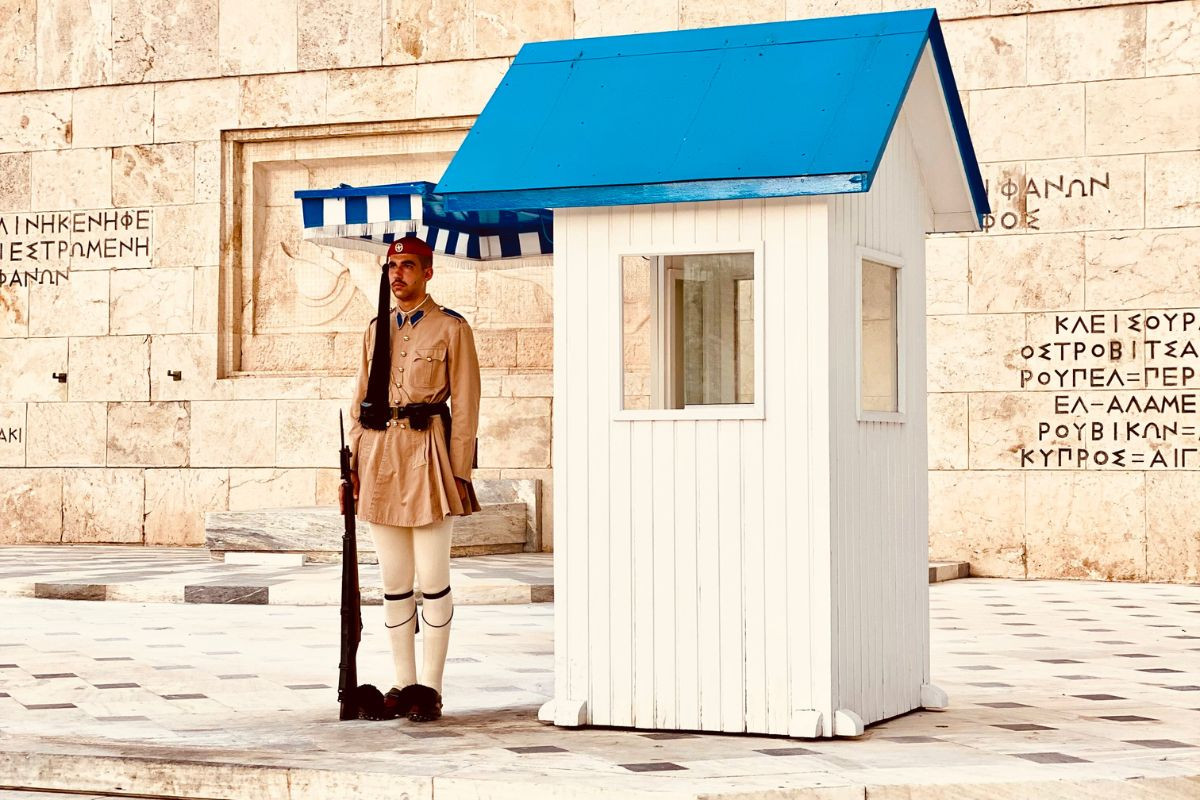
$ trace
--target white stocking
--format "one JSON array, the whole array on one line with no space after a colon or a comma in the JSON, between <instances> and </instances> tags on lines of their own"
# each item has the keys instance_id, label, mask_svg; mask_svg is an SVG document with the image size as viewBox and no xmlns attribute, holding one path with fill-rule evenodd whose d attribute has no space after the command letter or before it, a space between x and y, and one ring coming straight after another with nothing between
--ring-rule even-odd
<instances>
[{"instance_id":1,"label":"white stocking","mask_svg":"<svg viewBox=\"0 0 1200 800\"><path fill-rule=\"evenodd\" d=\"M415 659L416 602L413 593L414 565L413 528L368 523L378 558L384 594L384 620L390 642L395 667L396 687L400 688L417 683Z\"/></svg>"},{"instance_id":2,"label":"white stocking","mask_svg":"<svg viewBox=\"0 0 1200 800\"><path fill-rule=\"evenodd\" d=\"M421 683L441 692L444 668L447 655L454 601L450 592L450 555L453 518L447 516L437 523L412 528L412 539L417 573L423 596L421 616L423 663Z\"/></svg>"}]
</instances>

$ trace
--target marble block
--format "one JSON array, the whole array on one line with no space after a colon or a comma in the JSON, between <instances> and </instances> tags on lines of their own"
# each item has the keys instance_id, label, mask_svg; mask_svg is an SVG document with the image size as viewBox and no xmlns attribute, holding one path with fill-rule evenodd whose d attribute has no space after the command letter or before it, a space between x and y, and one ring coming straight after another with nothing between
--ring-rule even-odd
<instances>
[{"instance_id":1,"label":"marble block","mask_svg":"<svg viewBox=\"0 0 1200 800\"><path fill-rule=\"evenodd\" d=\"M1146 580L1146 474L1142 472L1046 471L1026 474L1026 537L1028 578L1045 577L1137 581Z\"/></svg>"},{"instance_id":2,"label":"marble block","mask_svg":"<svg viewBox=\"0 0 1200 800\"><path fill-rule=\"evenodd\" d=\"M109 333L109 273L100 271L78 271L69 273L69 280L59 280L57 284L46 284L29 287L29 335L34 336L101 336Z\"/></svg>"},{"instance_id":3,"label":"marble block","mask_svg":"<svg viewBox=\"0 0 1200 800\"><path fill-rule=\"evenodd\" d=\"M205 539L204 524L204 512L224 510L228 507L229 479L228 471L223 469L148 469L145 473L145 544L150 545L202 545Z\"/></svg>"},{"instance_id":4,"label":"marble block","mask_svg":"<svg viewBox=\"0 0 1200 800\"><path fill-rule=\"evenodd\" d=\"M345 521L335 507L302 507L259 511L210 512L206 514L206 547L215 554L235 551L303 553L313 562L337 561L342 548ZM486 504L482 511L467 517L455 518L451 552L455 555L522 552L526 544L526 509L523 503ZM357 545L360 563L374 563L374 547L367 522L360 520L356 523Z\"/></svg>"},{"instance_id":5,"label":"marble block","mask_svg":"<svg viewBox=\"0 0 1200 800\"><path fill-rule=\"evenodd\" d=\"M58 543L62 537L63 476L60 469L0 469L0 544Z\"/></svg>"},{"instance_id":6,"label":"marble block","mask_svg":"<svg viewBox=\"0 0 1200 800\"><path fill-rule=\"evenodd\" d=\"M462 0L383 0L382 51L384 64L408 64L426 61L444 61L473 55L474 41L473 4Z\"/></svg>"},{"instance_id":7,"label":"marble block","mask_svg":"<svg viewBox=\"0 0 1200 800\"><path fill-rule=\"evenodd\" d=\"M977 471L934 471L929 474L929 519L930 553L932 559L968 561L973 575L1025 578L1025 477L1021 472Z\"/></svg>"},{"instance_id":8,"label":"marble block","mask_svg":"<svg viewBox=\"0 0 1200 800\"><path fill-rule=\"evenodd\" d=\"M271 401L192 401L191 452L190 462L192 466L224 467L272 466L275 462L275 403Z\"/></svg>"},{"instance_id":9,"label":"marble block","mask_svg":"<svg viewBox=\"0 0 1200 800\"><path fill-rule=\"evenodd\" d=\"M541 368L553 368L553 329L549 327L534 328L534 327L517 329L517 358L516 365L520 367Z\"/></svg>"},{"instance_id":10,"label":"marble block","mask_svg":"<svg viewBox=\"0 0 1200 800\"><path fill-rule=\"evenodd\" d=\"M112 0L91 0L82 3L75 0L39 0L36 5L37 51L37 84L40 89L82 86L107 83L110 77L112 61ZM6 24L9 11L5 8Z\"/></svg>"},{"instance_id":11,"label":"marble block","mask_svg":"<svg viewBox=\"0 0 1200 800\"><path fill-rule=\"evenodd\" d=\"M8 4L5 11L5 25L0 28L0 50L5 53L5 58L0 61L0 92L14 92L35 88L37 75L36 44L36 3Z\"/></svg>"},{"instance_id":12,"label":"marble block","mask_svg":"<svg viewBox=\"0 0 1200 800\"><path fill-rule=\"evenodd\" d=\"M143 509L144 487L143 471L139 469L76 469L66 471L64 477L62 513L63 514L63 542L141 542L143 535Z\"/></svg>"},{"instance_id":13,"label":"marble block","mask_svg":"<svg viewBox=\"0 0 1200 800\"><path fill-rule=\"evenodd\" d=\"M209 77L217 74L218 18L218 0L112 0L113 14L113 75L115 81L123 83L145 83L191 78Z\"/></svg>"},{"instance_id":14,"label":"marble block","mask_svg":"<svg viewBox=\"0 0 1200 800\"><path fill-rule=\"evenodd\" d=\"M298 0L298 26L297 63L300 70L325 69L337 69L362 66L376 66L382 63L381 0Z\"/></svg>"},{"instance_id":15,"label":"marble block","mask_svg":"<svg viewBox=\"0 0 1200 800\"><path fill-rule=\"evenodd\" d=\"M219 142L220 131L237 125L240 84L237 78L229 78L161 83L154 86L154 142ZM208 197L203 201L216 201L218 197Z\"/></svg>"},{"instance_id":16,"label":"marble block","mask_svg":"<svg viewBox=\"0 0 1200 800\"><path fill-rule=\"evenodd\" d=\"M929 236L925 242L926 314L958 314L967 312L968 294L968 251L970 238L956 236Z\"/></svg>"},{"instance_id":17,"label":"marble block","mask_svg":"<svg viewBox=\"0 0 1200 800\"><path fill-rule=\"evenodd\" d=\"M276 465L282 467L307 467L336 466L339 447L338 412L343 411L346 404L339 400L279 400L277 404Z\"/></svg>"},{"instance_id":18,"label":"marble block","mask_svg":"<svg viewBox=\"0 0 1200 800\"><path fill-rule=\"evenodd\" d=\"M928 455L929 468L935 470L966 469L968 465L968 448L967 421L968 395L959 393L930 393L927 398Z\"/></svg>"},{"instance_id":19,"label":"marble block","mask_svg":"<svg viewBox=\"0 0 1200 800\"><path fill-rule=\"evenodd\" d=\"M31 190L30 153L10 153L0 155L0 211L25 211L30 208Z\"/></svg>"},{"instance_id":20,"label":"marble block","mask_svg":"<svg viewBox=\"0 0 1200 800\"><path fill-rule=\"evenodd\" d=\"M145 145L118 148L113 151L113 205L118 207L191 204L195 196L195 146L189 143Z\"/></svg>"},{"instance_id":21,"label":"marble block","mask_svg":"<svg viewBox=\"0 0 1200 800\"><path fill-rule=\"evenodd\" d=\"M72 401L110 400L115 401L136 401L149 399L148 371L150 360L149 336L134 335L71 338L69 352L71 372L68 378L69 396Z\"/></svg>"},{"instance_id":22,"label":"marble block","mask_svg":"<svg viewBox=\"0 0 1200 800\"><path fill-rule=\"evenodd\" d=\"M1195 472L1172 472L1146 474L1147 580L1196 584L1200 582L1200 525L1196 511L1195 495L1197 480Z\"/></svg>"},{"instance_id":23,"label":"marble block","mask_svg":"<svg viewBox=\"0 0 1200 800\"><path fill-rule=\"evenodd\" d=\"M511 398L490 398L481 405L481 419L478 433L479 465L486 468L503 468L508 467L541 468L550 467L551 398Z\"/></svg>"},{"instance_id":24,"label":"marble block","mask_svg":"<svg viewBox=\"0 0 1200 800\"><path fill-rule=\"evenodd\" d=\"M988 162L1078 156L1084 154L1084 84L1071 84L1019 87L976 91L971 93L969 122L972 138L979 160ZM1092 113L1090 87L1087 107L1090 120Z\"/></svg>"},{"instance_id":25,"label":"marble block","mask_svg":"<svg viewBox=\"0 0 1200 800\"><path fill-rule=\"evenodd\" d=\"M469 61L458 61L447 63L426 63L419 65L416 90L416 106L433 116L478 115L501 81L508 65L508 58L492 58Z\"/></svg>"},{"instance_id":26,"label":"marble block","mask_svg":"<svg viewBox=\"0 0 1200 800\"><path fill-rule=\"evenodd\" d=\"M681 0L679 9L680 19L679 24L681 28L711 27L776 21L784 19L786 8L785 0L755 0L739 3L729 3L722 0Z\"/></svg>"},{"instance_id":27,"label":"marble block","mask_svg":"<svg viewBox=\"0 0 1200 800\"><path fill-rule=\"evenodd\" d=\"M1154 153L1146 155L1145 198L1145 227L1200 227L1200 159L1194 151L1173 153ZM1198 22L1197 40L1200 45L1200 22Z\"/></svg>"},{"instance_id":28,"label":"marble block","mask_svg":"<svg viewBox=\"0 0 1200 800\"><path fill-rule=\"evenodd\" d=\"M31 192L31 205L34 210L86 209L108 208L111 203L111 178L112 166L111 151L106 148L84 149L33 152L31 158L32 187Z\"/></svg>"},{"instance_id":29,"label":"marble block","mask_svg":"<svg viewBox=\"0 0 1200 800\"><path fill-rule=\"evenodd\" d=\"M1084 291L1084 242L1082 233L979 237L970 239L969 274L969 310L973 313L1082 309Z\"/></svg>"},{"instance_id":30,"label":"marble block","mask_svg":"<svg viewBox=\"0 0 1200 800\"><path fill-rule=\"evenodd\" d=\"M339 70L329 73L329 82L327 95L327 113L329 121L365 121L381 119L404 119L418 117L415 99L417 71L415 65L392 67L378 67L366 69Z\"/></svg>"},{"instance_id":31,"label":"marble block","mask_svg":"<svg viewBox=\"0 0 1200 800\"><path fill-rule=\"evenodd\" d=\"M297 0L269 0L265 2L247 3L236 0L218 0L219 38L219 60L221 75L237 75L259 73L291 72L297 69L298 9Z\"/></svg>"},{"instance_id":32,"label":"marble block","mask_svg":"<svg viewBox=\"0 0 1200 800\"><path fill-rule=\"evenodd\" d=\"M956 84L960 90L968 90L1020 86L1025 84L1027 45L1027 20L1022 16L994 17L984 16L976 18L941 22Z\"/></svg>"},{"instance_id":33,"label":"marble block","mask_svg":"<svg viewBox=\"0 0 1200 800\"><path fill-rule=\"evenodd\" d=\"M1089 307L1099 309L1130 309L1200 307L1200 270L1195 269L1194 256L1200 246L1200 228L1156 229L1088 233L1085 238L1087 294Z\"/></svg>"},{"instance_id":34,"label":"marble block","mask_svg":"<svg viewBox=\"0 0 1200 800\"><path fill-rule=\"evenodd\" d=\"M1200 0L1191 0L1191 2L1174 2L1149 5L1146 9L1146 75L1186 74L1200 72Z\"/></svg>"},{"instance_id":35,"label":"marble block","mask_svg":"<svg viewBox=\"0 0 1200 800\"><path fill-rule=\"evenodd\" d=\"M78 90L72 93L73 111L72 143L74 147L107 147L144 144L152 141L155 115L154 87L132 84L115 86L101 86Z\"/></svg>"},{"instance_id":36,"label":"marble block","mask_svg":"<svg viewBox=\"0 0 1200 800\"><path fill-rule=\"evenodd\" d=\"M1018 371L1024 363L1020 356L1020 349L1025 342L1025 319L1020 314L972 314L935 316L927 317L928 365L927 387L929 392L949 392L1006 390L1018 387Z\"/></svg>"},{"instance_id":37,"label":"marble block","mask_svg":"<svg viewBox=\"0 0 1200 800\"><path fill-rule=\"evenodd\" d=\"M519 503L524 505L526 514L526 552L538 552L542 551L543 510L543 498L547 493L543 487L544 481L539 478L525 478L500 478L473 481L477 496L481 505L498 505Z\"/></svg>"},{"instance_id":38,"label":"marble block","mask_svg":"<svg viewBox=\"0 0 1200 800\"><path fill-rule=\"evenodd\" d=\"M11 94L0 94L0 118L11 120L15 123L0 127L0 152L20 152L69 147L72 140L72 92L61 91Z\"/></svg>"},{"instance_id":39,"label":"marble block","mask_svg":"<svg viewBox=\"0 0 1200 800\"><path fill-rule=\"evenodd\" d=\"M1028 22L1028 83L1033 84L1058 84L1072 82L1141 77L1145 74L1146 5L1118 5L1058 13L1036 14L1012 18Z\"/></svg>"},{"instance_id":40,"label":"marble block","mask_svg":"<svg viewBox=\"0 0 1200 800\"><path fill-rule=\"evenodd\" d=\"M217 379L217 348L216 333L208 334L168 335L155 335L151 337L150 386L152 400L224 400L233 398L232 381ZM179 380L174 379L170 372L179 372Z\"/></svg>"},{"instance_id":41,"label":"marble block","mask_svg":"<svg viewBox=\"0 0 1200 800\"><path fill-rule=\"evenodd\" d=\"M1086 137L1089 155L1143 153L1200 149L1200 74L1093 82L1088 84L1087 95Z\"/></svg>"},{"instance_id":42,"label":"marble block","mask_svg":"<svg viewBox=\"0 0 1200 800\"><path fill-rule=\"evenodd\" d=\"M190 268L154 268L150 269L128 269L114 271L111 276L111 306L110 317L111 333L120 335L137 334L166 334L191 332L193 320L193 301L194 271Z\"/></svg>"},{"instance_id":43,"label":"marble block","mask_svg":"<svg viewBox=\"0 0 1200 800\"><path fill-rule=\"evenodd\" d=\"M189 452L190 415L188 404L180 402L142 402L138 403L110 403L108 407L107 446L107 466L148 466L175 467L187 465Z\"/></svg>"},{"instance_id":44,"label":"marble block","mask_svg":"<svg viewBox=\"0 0 1200 800\"><path fill-rule=\"evenodd\" d=\"M26 431L27 413L26 404L0 402L0 467L24 467L26 463Z\"/></svg>"},{"instance_id":45,"label":"marble block","mask_svg":"<svg viewBox=\"0 0 1200 800\"><path fill-rule=\"evenodd\" d=\"M476 57L512 56L527 42L573 38L574 8L573 0L544 0L538 3L513 3L508 0L474 0L474 29L473 34ZM780 14L772 19L781 19L782 0L755 0L778 8Z\"/></svg>"},{"instance_id":46,"label":"marble block","mask_svg":"<svg viewBox=\"0 0 1200 800\"><path fill-rule=\"evenodd\" d=\"M679 10L677 0L576 0L574 4L574 37L579 38L618 35L648 31L676 30L679 26Z\"/></svg>"},{"instance_id":47,"label":"marble block","mask_svg":"<svg viewBox=\"0 0 1200 800\"><path fill-rule=\"evenodd\" d=\"M267 127L308 124L320 124L324 121L327 72L307 72L273 75L256 75L240 79L239 124L244 127Z\"/></svg>"},{"instance_id":48,"label":"marble block","mask_svg":"<svg viewBox=\"0 0 1200 800\"><path fill-rule=\"evenodd\" d=\"M153 262L155 267L190 267L215 265L219 264L220 238L220 203L204 203L195 205L163 206L154 209L154 229Z\"/></svg>"},{"instance_id":49,"label":"marble block","mask_svg":"<svg viewBox=\"0 0 1200 800\"><path fill-rule=\"evenodd\" d=\"M7 285L0 288L0 340L11 340L18 341L25 340L29 333L29 289L27 285L17 286ZM5 350L0 344L0 353ZM4 381L0 377L0 384Z\"/></svg>"},{"instance_id":50,"label":"marble block","mask_svg":"<svg viewBox=\"0 0 1200 800\"><path fill-rule=\"evenodd\" d=\"M107 404L102 402L72 402L68 403L28 403L27 442L27 463L31 466L62 466L66 467L101 466L105 464L105 449Z\"/></svg>"},{"instance_id":51,"label":"marble block","mask_svg":"<svg viewBox=\"0 0 1200 800\"><path fill-rule=\"evenodd\" d=\"M68 338L0 338L0 362L4 367L0 372L0 398L10 402L47 401L65 401L67 397L67 385L52 378L53 372L66 373L68 361ZM0 308L4 303L5 295L0 293Z\"/></svg>"}]
</instances>

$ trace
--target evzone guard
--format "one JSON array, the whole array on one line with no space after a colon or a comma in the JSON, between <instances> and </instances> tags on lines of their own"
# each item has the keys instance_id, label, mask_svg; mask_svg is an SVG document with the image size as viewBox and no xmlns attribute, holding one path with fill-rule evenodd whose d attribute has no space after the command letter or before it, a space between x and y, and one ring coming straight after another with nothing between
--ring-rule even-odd
<instances>
[{"instance_id":1,"label":"evzone guard","mask_svg":"<svg viewBox=\"0 0 1200 800\"><path fill-rule=\"evenodd\" d=\"M481 510L472 483L480 394L480 373L471 327L460 314L437 304L426 292L426 283L434 276L432 250L425 242L411 234L390 244L380 279L379 316L371 321L364 335L349 431L350 475L359 517L367 521L377 554L384 592L384 621L395 665L395 685L380 699L374 687L359 687L355 704L363 718L386 719L404 716L414 721L437 720L441 715L443 674L453 613L449 571L452 518ZM419 681L416 667L415 636L422 632L422 667ZM419 609L414 593L414 574L419 582L423 602Z\"/></svg>"}]
</instances>

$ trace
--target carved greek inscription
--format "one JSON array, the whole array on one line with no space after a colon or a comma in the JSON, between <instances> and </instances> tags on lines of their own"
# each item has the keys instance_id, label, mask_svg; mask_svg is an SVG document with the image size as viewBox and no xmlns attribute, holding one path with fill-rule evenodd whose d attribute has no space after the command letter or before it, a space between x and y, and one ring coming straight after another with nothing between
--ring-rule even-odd
<instances>
[{"instance_id":1,"label":"carved greek inscription","mask_svg":"<svg viewBox=\"0 0 1200 800\"><path fill-rule=\"evenodd\" d=\"M0 426L0 443L19 443L23 441L23 429L19 427L6 427Z\"/></svg>"},{"instance_id":2,"label":"carved greek inscription","mask_svg":"<svg viewBox=\"0 0 1200 800\"><path fill-rule=\"evenodd\" d=\"M0 276L11 285L30 285L29 271L46 262L64 262L74 258L109 260L133 257L149 258L151 254L152 209L141 208L92 211L65 211L0 215ZM56 277L46 281L36 279L32 282L57 282L65 273L49 269L42 269ZM19 263L23 267L4 270L3 264L13 265Z\"/></svg>"},{"instance_id":3,"label":"carved greek inscription","mask_svg":"<svg viewBox=\"0 0 1200 800\"><path fill-rule=\"evenodd\" d=\"M1033 421L1033 440L1012 449L1020 468L1083 469L1200 469L1200 310L1171 310L1167 311L1103 312L1053 315L1051 339L1027 343L1020 348L1021 365L1016 371L1018 389L1036 392L1044 401L1043 416Z\"/></svg>"},{"instance_id":4,"label":"carved greek inscription","mask_svg":"<svg viewBox=\"0 0 1200 800\"><path fill-rule=\"evenodd\" d=\"M1103 176L1089 175L1085 177L1065 175L1031 177L1019 175L1007 177L993 185L990 179L985 179L985 187L993 212L984 216L982 225L985 232L1004 231L1041 231L1039 218L1040 206L1029 207L1033 204L1047 200L1091 198L1110 189L1110 174L1106 171Z\"/></svg>"}]
</instances>

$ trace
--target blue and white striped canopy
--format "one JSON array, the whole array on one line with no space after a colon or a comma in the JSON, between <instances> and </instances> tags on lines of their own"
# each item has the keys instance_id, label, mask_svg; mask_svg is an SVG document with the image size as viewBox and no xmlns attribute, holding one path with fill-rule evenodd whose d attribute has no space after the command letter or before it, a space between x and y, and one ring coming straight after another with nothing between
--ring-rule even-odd
<instances>
[{"instance_id":1,"label":"blue and white striped canopy","mask_svg":"<svg viewBox=\"0 0 1200 800\"><path fill-rule=\"evenodd\" d=\"M546 209L452 212L446 210L442 196L433 192L434 184L426 181L363 187L340 186L332 189L295 191L302 204L304 239L321 245L369 251L383 255L394 240L412 233L428 243L436 252L455 257L484 261L552 253L552 212Z\"/></svg>"}]
</instances>

